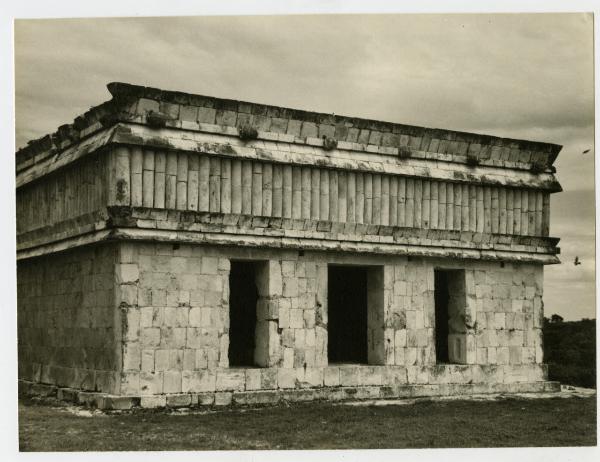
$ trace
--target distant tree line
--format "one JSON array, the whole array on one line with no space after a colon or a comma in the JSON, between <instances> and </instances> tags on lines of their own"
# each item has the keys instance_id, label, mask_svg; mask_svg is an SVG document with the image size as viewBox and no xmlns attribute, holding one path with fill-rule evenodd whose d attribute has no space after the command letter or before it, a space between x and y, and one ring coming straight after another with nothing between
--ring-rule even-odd
<instances>
[{"instance_id":1,"label":"distant tree line","mask_svg":"<svg viewBox=\"0 0 600 462\"><path fill-rule=\"evenodd\" d=\"M596 324L594 319L583 319L579 321L564 322L562 317L554 314L550 319L544 318L543 336L544 340L544 362L549 365L549 379L566 384L584 387L596 388L596 353L595 348L596 340Z\"/></svg>"}]
</instances>

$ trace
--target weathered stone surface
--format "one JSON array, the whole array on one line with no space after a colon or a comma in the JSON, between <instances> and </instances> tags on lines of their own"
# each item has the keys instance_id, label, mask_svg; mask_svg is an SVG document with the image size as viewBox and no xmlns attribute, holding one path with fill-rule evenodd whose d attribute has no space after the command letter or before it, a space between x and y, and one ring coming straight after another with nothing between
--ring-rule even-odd
<instances>
[{"instance_id":1,"label":"weathered stone surface","mask_svg":"<svg viewBox=\"0 0 600 462\"><path fill-rule=\"evenodd\" d=\"M123 91L128 95L125 103L115 99L89 111L85 117L79 117L74 124L61 127L54 135L37 140L19 151L19 167L26 168L32 159L44 157L44 153L64 148L78 142L79 138L96 132L109 123L99 124L98 119L117 121L121 119L148 123L149 115L158 114L164 117L166 126L181 127L185 123L188 130L206 130L212 128L224 131L238 123L242 125L250 120L247 114L255 110L255 124L266 140L280 132L295 142L308 141L316 137L334 137L336 141L348 144L347 148L365 149L370 152L384 152L396 153L400 147L408 147L412 150L426 152L432 159L465 162L466 156L476 159L478 164L502 165L510 168L522 164L526 166L535 162L546 167L552 163L560 150L560 146L503 139L486 136L408 126L297 111L281 108L268 109L264 105L188 95L185 99L194 100L198 98L210 100L209 107L191 105L179 99L168 99L172 93L153 90L151 94L145 94L145 89L122 83L110 83L109 88L112 92ZM138 99L132 103L130 99L132 93L138 93ZM224 106L229 109L214 109L215 105ZM458 140L448 142L447 137Z\"/></svg>"},{"instance_id":2,"label":"weathered stone surface","mask_svg":"<svg viewBox=\"0 0 600 462\"><path fill-rule=\"evenodd\" d=\"M165 395L156 395L152 396L142 396L140 404L144 408L161 408L166 406L167 400Z\"/></svg>"},{"instance_id":3,"label":"weathered stone surface","mask_svg":"<svg viewBox=\"0 0 600 462\"><path fill-rule=\"evenodd\" d=\"M231 404L232 402L233 397L233 393L231 392L216 392L214 396L214 405L219 406L227 406Z\"/></svg>"},{"instance_id":4,"label":"weathered stone surface","mask_svg":"<svg viewBox=\"0 0 600 462\"><path fill-rule=\"evenodd\" d=\"M183 394L179 395L167 395L166 400L166 405L173 408L184 407L189 407L192 403L192 395L188 394Z\"/></svg>"},{"instance_id":5,"label":"weathered stone surface","mask_svg":"<svg viewBox=\"0 0 600 462\"><path fill-rule=\"evenodd\" d=\"M217 373L216 386L216 390L219 391L231 390L240 391L245 389L245 382L246 378L244 370L238 370L218 370Z\"/></svg>"},{"instance_id":6,"label":"weathered stone surface","mask_svg":"<svg viewBox=\"0 0 600 462\"><path fill-rule=\"evenodd\" d=\"M140 405L140 398L131 397L125 396L114 396L107 395L103 396L99 396L96 400L96 404L99 409L106 410L128 410ZM151 400L155 399L154 397L150 397Z\"/></svg>"},{"instance_id":7,"label":"weathered stone surface","mask_svg":"<svg viewBox=\"0 0 600 462\"><path fill-rule=\"evenodd\" d=\"M142 397L122 397L98 393L83 392L73 393L68 392L64 394L65 399L74 398L77 403L108 410L126 410L141 406L146 408L169 407L210 406L214 405L225 406L234 403L238 405L276 404L282 400L292 402L319 400L327 400L332 401L426 397L431 396L452 396L472 394L499 393L511 393L560 392L559 382L535 381L533 382L519 382L503 383L499 382L477 383L453 383L430 385L361 386L357 387L327 387L308 389L269 390L234 392L172 394ZM20 388L30 394L38 395L40 390L36 390L33 383L20 382ZM44 388L53 388L45 384Z\"/></svg>"},{"instance_id":8,"label":"weathered stone surface","mask_svg":"<svg viewBox=\"0 0 600 462\"><path fill-rule=\"evenodd\" d=\"M285 109L112 84L111 92L132 92L126 101L116 100L91 110L85 117L21 151L17 162L17 197L19 378L51 385L61 399L79 399L73 389L103 393L81 398L108 407L147 406L178 406L320 399L365 399L371 397L462 393L485 390L543 389L547 372L543 366L543 264L558 262L557 239L549 238L549 193L561 189L551 171L529 172L530 163L552 165L558 146L300 112ZM329 317L329 265L360 265L367 269L366 364L331 364ZM237 334L230 310L232 261L255 261L257 298L249 367L238 368L230 346ZM448 358L436 351L436 271L445 271L448 291ZM257 139L239 139L239 125L257 129Z\"/></svg>"},{"instance_id":9,"label":"weathered stone surface","mask_svg":"<svg viewBox=\"0 0 600 462\"><path fill-rule=\"evenodd\" d=\"M385 338L394 354L386 360L387 366L349 366L327 367L327 331L324 316L318 303L326 303L326 293L319 295L321 285L318 278L327 276L317 270L322 264L311 255L276 260L269 267L269 284L263 289L273 304L277 300L277 310L267 309L263 315L273 318L272 340L275 345L267 351L275 360L272 367L255 369L227 369L227 277L229 266L222 263L229 250L202 248L189 245L174 249L168 244L139 245L135 250L127 243L126 267L139 269L126 278L111 272L112 262L106 270L110 278L104 283L107 291L112 281L129 281L125 285L151 294L144 299L145 306L129 306L122 312L124 341L119 366L124 370L118 383L102 370L90 374L86 370L31 361L31 352L24 356L21 371L30 373L29 377L63 386L102 383L106 390L148 396L166 393L287 389L327 386L355 386L439 383L444 384L538 381L544 378L535 350L541 348L541 332L532 321L539 290L517 290L536 280L540 269L534 265L513 265L506 267L491 263L470 263L464 277L470 281L460 293L465 300L468 318L477 322L472 334L473 366L435 365L435 353L431 345L433 338L433 286L431 282L433 267L445 263L414 260L371 257L364 259L367 264L381 263L387 268L382 289L386 306ZM182 284L192 276L199 285L203 296ZM265 250L252 256L260 258L277 257L278 253ZM277 289L292 281L296 288L293 292ZM23 272L21 284L28 280ZM490 290L499 285L507 288ZM81 335L82 342L91 338ZM172 298L174 306L167 306Z\"/></svg>"}]
</instances>

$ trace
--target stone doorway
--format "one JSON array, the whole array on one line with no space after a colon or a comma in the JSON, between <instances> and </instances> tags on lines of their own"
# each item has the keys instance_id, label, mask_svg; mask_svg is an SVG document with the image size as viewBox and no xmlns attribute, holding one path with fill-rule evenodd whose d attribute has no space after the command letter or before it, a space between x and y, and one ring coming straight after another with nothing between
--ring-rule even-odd
<instances>
[{"instance_id":1,"label":"stone doorway","mask_svg":"<svg viewBox=\"0 0 600 462\"><path fill-rule=\"evenodd\" d=\"M250 367L255 365L254 357L256 344L255 339L255 334L257 322L257 304L259 297L257 282L257 266L261 263L253 261L232 261L229 278L230 295L229 300L230 305L229 314L230 321L229 340L229 365L233 367Z\"/></svg>"},{"instance_id":2,"label":"stone doorway","mask_svg":"<svg viewBox=\"0 0 600 462\"><path fill-rule=\"evenodd\" d=\"M435 322L435 334L436 362L440 364L467 364L466 351L467 347L466 342L467 333L466 320L465 270L435 270L434 274Z\"/></svg>"}]
</instances>

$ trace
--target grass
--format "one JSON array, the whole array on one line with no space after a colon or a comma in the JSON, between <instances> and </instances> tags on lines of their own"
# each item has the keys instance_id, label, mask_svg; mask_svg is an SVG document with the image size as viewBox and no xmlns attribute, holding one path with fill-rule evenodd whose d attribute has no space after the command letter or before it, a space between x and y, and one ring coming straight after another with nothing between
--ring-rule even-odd
<instances>
[{"instance_id":1,"label":"grass","mask_svg":"<svg viewBox=\"0 0 600 462\"><path fill-rule=\"evenodd\" d=\"M21 400L19 404L19 438L21 451L231 450L240 449L331 449L481 447L582 446L596 445L596 397L590 398L507 399L493 401L418 401L413 404L380 406L356 406L313 403L250 409L225 409L210 413L177 413L142 411L117 414L86 416L76 415L61 403Z\"/></svg>"}]
</instances>

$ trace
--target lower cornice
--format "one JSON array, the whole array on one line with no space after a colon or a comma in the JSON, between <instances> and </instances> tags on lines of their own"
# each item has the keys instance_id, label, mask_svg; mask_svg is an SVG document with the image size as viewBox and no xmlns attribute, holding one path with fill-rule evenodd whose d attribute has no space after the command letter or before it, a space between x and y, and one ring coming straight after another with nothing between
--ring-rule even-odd
<instances>
[{"instance_id":1,"label":"lower cornice","mask_svg":"<svg viewBox=\"0 0 600 462\"><path fill-rule=\"evenodd\" d=\"M512 261L545 264L559 263L557 243L559 239L524 236L493 235L447 230L433 230L371 225L363 225L225 214L173 211L143 208L113 207L108 210L108 219L102 224L97 222L91 227L74 229L70 235L63 233L58 236L47 235L42 240L19 242L17 249L17 259L24 259L50 254L85 245L112 240L148 241L261 248L327 251L441 258L459 258L492 261Z\"/></svg>"}]
</instances>

